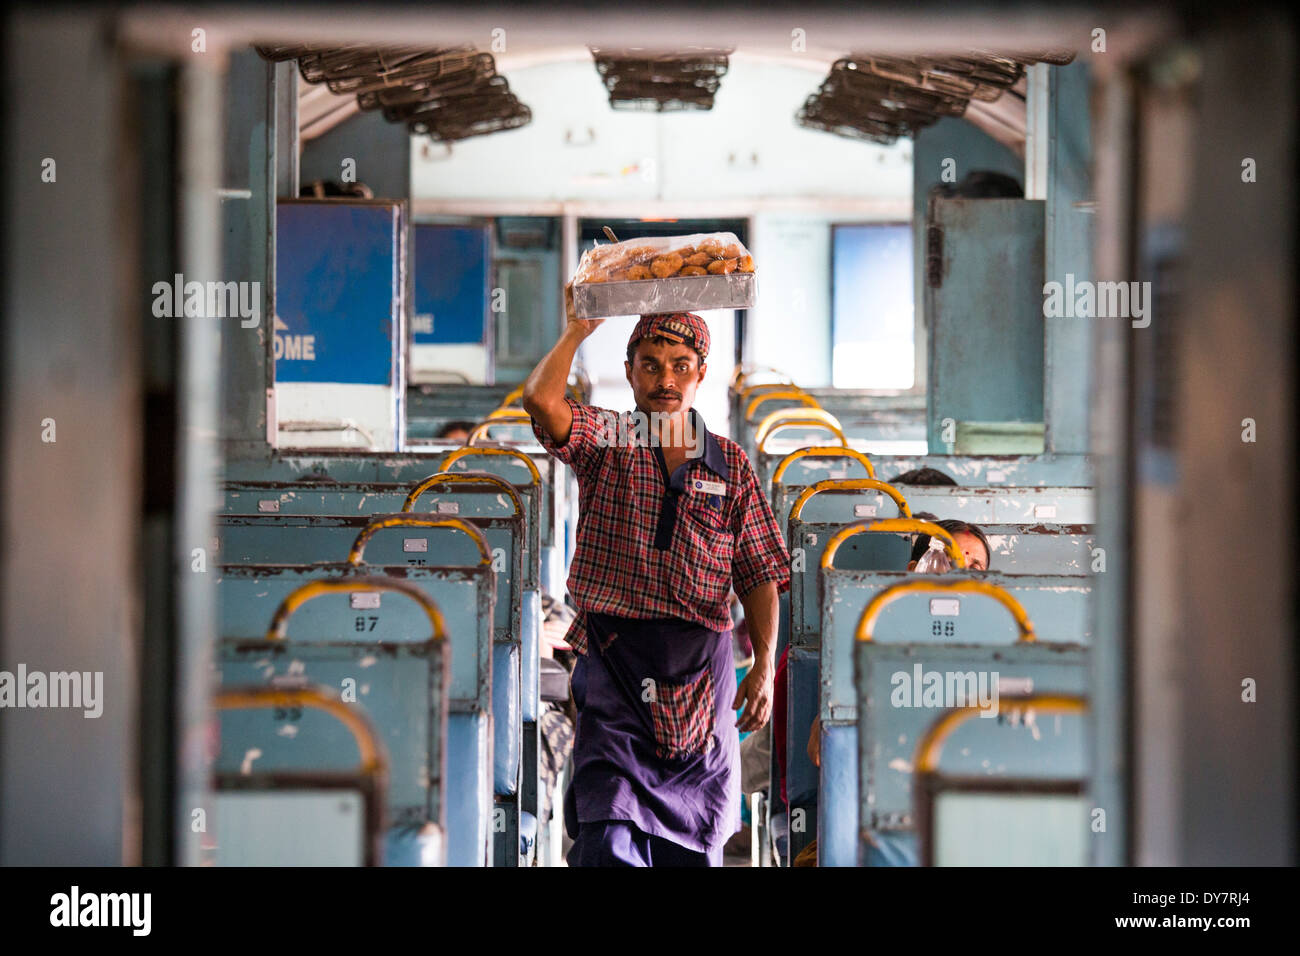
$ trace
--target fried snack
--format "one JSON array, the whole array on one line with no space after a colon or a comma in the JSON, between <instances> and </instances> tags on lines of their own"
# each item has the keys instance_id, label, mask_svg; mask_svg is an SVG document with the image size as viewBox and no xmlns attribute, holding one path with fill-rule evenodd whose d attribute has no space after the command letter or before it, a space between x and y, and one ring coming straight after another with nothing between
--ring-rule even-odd
<instances>
[{"instance_id":1,"label":"fried snack","mask_svg":"<svg viewBox=\"0 0 1300 956\"><path fill-rule=\"evenodd\" d=\"M637 282L681 276L688 277L755 272L753 258L732 233L716 233L667 238L639 238L627 242L599 243L584 253L573 278L576 283Z\"/></svg>"},{"instance_id":2,"label":"fried snack","mask_svg":"<svg viewBox=\"0 0 1300 956\"><path fill-rule=\"evenodd\" d=\"M673 253L653 259L650 268L651 273L657 278L666 278L676 274L683 265L683 260L681 256Z\"/></svg>"},{"instance_id":3,"label":"fried snack","mask_svg":"<svg viewBox=\"0 0 1300 956\"><path fill-rule=\"evenodd\" d=\"M643 246L627 248L617 245L596 246L585 254L582 268L577 281L592 281L597 275L602 276L607 280L614 278L615 274L637 265L644 265L657 254L655 248Z\"/></svg>"},{"instance_id":4,"label":"fried snack","mask_svg":"<svg viewBox=\"0 0 1300 956\"><path fill-rule=\"evenodd\" d=\"M624 258L627 263L647 265L653 258L659 254L659 250L649 246L633 247L625 252Z\"/></svg>"}]
</instances>

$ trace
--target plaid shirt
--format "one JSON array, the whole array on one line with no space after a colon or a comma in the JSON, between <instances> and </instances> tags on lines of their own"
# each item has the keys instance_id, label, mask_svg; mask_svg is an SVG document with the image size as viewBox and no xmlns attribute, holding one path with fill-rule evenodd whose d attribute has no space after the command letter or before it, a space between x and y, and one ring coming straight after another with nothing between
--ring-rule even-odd
<instances>
[{"instance_id":1,"label":"plaid shirt","mask_svg":"<svg viewBox=\"0 0 1300 956\"><path fill-rule=\"evenodd\" d=\"M720 632L732 629L728 598L732 588L742 597L759 585L772 580L782 592L789 585L789 557L779 528L746 455L736 443L708 432L701 417L692 409L697 440L703 439L703 455L688 460L667 482L662 451L644 440L619 445L619 435L636 436L632 416L567 400L574 416L567 443L558 446L534 419L533 432L551 455L573 468L579 483L579 526L567 587L579 612L565 639L580 653L587 653L585 611L634 618L676 617ZM725 483L725 495L709 493L707 483Z\"/></svg>"}]
</instances>

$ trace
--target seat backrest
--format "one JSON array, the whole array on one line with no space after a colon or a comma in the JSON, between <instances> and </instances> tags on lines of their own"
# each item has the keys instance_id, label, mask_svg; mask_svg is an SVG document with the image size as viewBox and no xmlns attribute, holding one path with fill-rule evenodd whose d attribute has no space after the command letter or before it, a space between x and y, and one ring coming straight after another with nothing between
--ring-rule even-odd
<instances>
[{"instance_id":1,"label":"seat backrest","mask_svg":"<svg viewBox=\"0 0 1300 956\"><path fill-rule=\"evenodd\" d=\"M387 752L389 765L387 801L389 825L421 825L429 821L442 825L442 790L445 779L445 745L449 698L450 652L447 629L438 606L424 593L405 582L389 578L351 575L311 580L289 593L273 612L270 625L257 639L222 639L217 646L217 663L223 688L297 689L309 685L336 689L343 702L356 702L372 723ZM367 761L350 726L315 708L287 706L275 709L269 722L263 709L219 709L222 746L215 765L218 773L236 774L269 768L301 773L343 769ZM307 629L308 620L299 613L331 596L390 598L388 605L413 604L418 618L403 632L401 641L378 641L358 632L349 640L329 639Z\"/></svg>"},{"instance_id":2,"label":"seat backrest","mask_svg":"<svg viewBox=\"0 0 1300 956\"><path fill-rule=\"evenodd\" d=\"M830 569L823 571L823 606L821 650L820 715L824 721L855 719L856 696L853 681L853 647L862 614L873 599L896 585L931 578L911 573ZM927 644L1011 644L1016 638L1015 626L995 600L979 592L948 595L916 595L897 600L881 611L875 628L874 643L896 643L909 646ZM934 581L948 581L959 577L1001 590L1016 599L1037 626L1037 642L1052 646L1089 645L1093 634L1090 607L1093 583L1090 575L1006 575L995 571L971 576L955 570Z\"/></svg>"},{"instance_id":3,"label":"seat backrest","mask_svg":"<svg viewBox=\"0 0 1300 956\"><path fill-rule=\"evenodd\" d=\"M793 450L782 456L771 471L770 478L763 486L771 504L775 505L781 498L780 488L794 485L805 487L823 479L876 478L874 466L868 456L851 448L835 445L810 445Z\"/></svg>"},{"instance_id":4,"label":"seat backrest","mask_svg":"<svg viewBox=\"0 0 1300 956\"><path fill-rule=\"evenodd\" d=\"M1032 486L1089 487L1096 483L1093 456L1062 454L979 456L961 455L894 455L877 453L870 455L880 475L887 480L913 470L931 468L953 478L959 486L980 487L1028 487Z\"/></svg>"},{"instance_id":5,"label":"seat backrest","mask_svg":"<svg viewBox=\"0 0 1300 956\"><path fill-rule=\"evenodd\" d=\"M816 646L820 625L821 606L819 598L820 565L823 553L840 527L853 521L807 521L802 516L804 502L820 497L849 498L859 495L877 496L888 503L879 516L911 516L909 504L895 488L874 479L848 479L841 481L823 483L824 489L814 497L811 493L797 502L787 526L787 538L792 559L790 593L790 642L796 645ZM907 539L892 535L871 535L861 537L843 550L840 561L847 566L881 569L905 568L912 547Z\"/></svg>"},{"instance_id":6,"label":"seat backrest","mask_svg":"<svg viewBox=\"0 0 1300 956\"><path fill-rule=\"evenodd\" d=\"M344 564L357 537L372 522L405 514L391 515L344 516L273 515L230 515L217 517L218 556L224 571L231 572L244 565L255 572L257 565L302 566ZM495 633L497 641L518 641L521 627L520 609L523 598L522 542L524 534L522 517L486 517L472 516L469 520L482 534L490 549ZM412 569L437 566L465 567L477 564L478 548L457 535L438 535L425 529L389 528L373 536L366 547L366 562L390 569L402 565ZM232 613L242 613L239 605L230 605ZM246 627L255 622L255 617L247 617Z\"/></svg>"},{"instance_id":7,"label":"seat backrest","mask_svg":"<svg viewBox=\"0 0 1300 956\"><path fill-rule=\"evenodd\" d=\"M535 487L537 523L536 547L543 548L555 546L558 520L564 501L564 484L558 473L558 462L547 454L541 446L531 442L525 446L492 445L458 448L444 456L439 463L439 471L450 473L468 472L493 474L505 479L523 493L523 489Z\"/></svg>"},{"instance_id":8,"label":"seat backrest","mask_svg":"<svg viewBox=\"0 0 1300 956\"><path fill-rule=\"evenodd\" d=\"M344 703L333 690L322 686L274 687L250 686L225 688L216 695L214 706L221 718L252 709L260 712L265 726L269 710L276 720L304 717L308 713L329 718L351 733L358 759L343 770L317 769L293 770L264 761L256 771L252 765L263 755L256 747L248 751L237 772L217 770L213 776L213 826L220 839L200 852L202 865L242 866L259 865L377 865L382 861L389 768L388 753L372 721L359 705ZM222 743L236 747L238 742L222 738Z\"/></svg>"},{"instance_id":9,"label":"seat backrest","mask_svg":"<svg viewBox=\"0 0 1300 956\"><path fill-rule=\"evenodd\" d=\"M917 745L914 760L914 807L921 865L984 865L1080 866L1089 863L1090 803L1086 798L1082 741L1086 734L1086 703L1082 697L1039 694L999 700L1000 721L980 720L978 708L952 709L935 719ZM1050 771L1041 759L1044 734L1051 735ZM1001 772L992 778L982 771L997 758Z\"/></svg>"},{"instance_id":10,"label":"seat backrest","mask_svg":"<svg viewBox=\"0 0 1300 956\"><path fill-rule=\"evenodd\" d=\"M491 654L494 615L491 567L438 568L378 567L368 571L396 577L425 594L442 609L451 640L448 695L452 710L488 713L491 706ZM324 576L343 580L362 574L356 567L343 564L227 566L218 567L217 590L221 636L242 646L264 639L267 624L277 607L300 587ZM293 631L312 635L314 640L352 644L400 644L421 636L422 611L410 602L382 594L360 591L324 595L296 612Z\"/></svg>"},{"instance_id":11,"label":"seat backrest","mask_svg":"<svg viewBox=\"0 0 1300 956\"><path fill-rule=\"evenodd\" d=\"M983 733L980 751L953 752L954 771L996 777L1034 773L1048 777L1082 776L1086 750L1079 725L1065 729L1050 719L1021 727L996 717L1001 697L1026 690L1066 694L1085 694L1088 680L1087 651L1082 646L1045 643L919 644L860 641L855 645L857 706L859 826L866 830L911 829L914 824L912 794L916 743L942 710L972 696L991 716L982 722L998 729Z\"/></svg>"},{"instance_id":12,"label":"seat backrest","mask_svg":"<svg viewBox=\"0 0 1300 956\"><path fill-rule=\"evenodd\" d=\"M927 512L943 519L958 519L978 524L1034 524L1089 525L1095 522L1095 494L1091 488L1050 486L1019 487L917 486L894 486L906 499L913 514ZM807 498L798 510L799 518L806 524L825 523L842 524L868 517L883 517L893 513L887 500L879 494L839 495L816 493ZM800 501L810 488L833 487L835 482L825 480L810 486L784 485L775 490L774 514L788 526Z\"/></svg>"}]
</instances>

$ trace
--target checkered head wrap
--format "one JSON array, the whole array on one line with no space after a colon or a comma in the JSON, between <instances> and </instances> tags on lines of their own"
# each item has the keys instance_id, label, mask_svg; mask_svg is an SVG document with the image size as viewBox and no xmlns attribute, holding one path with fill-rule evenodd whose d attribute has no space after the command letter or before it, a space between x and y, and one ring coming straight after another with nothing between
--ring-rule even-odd
<instances>
[{"instance_id":1,"label":"checkered head wrap","mask_svg":"<svg viewBox=\"0 0 1300 956\"><path fill-rule=\"evenodd\" d=\"M641 316L628 341L628 349L633 349L640 340L648 337L659 336L676 343L685 344L693 348L700 354L702 363L706 360L709 348L710 338L706 323L701 317L693 313L679 312L672 313L645 315Z\"/></svg>"}]
</instances>

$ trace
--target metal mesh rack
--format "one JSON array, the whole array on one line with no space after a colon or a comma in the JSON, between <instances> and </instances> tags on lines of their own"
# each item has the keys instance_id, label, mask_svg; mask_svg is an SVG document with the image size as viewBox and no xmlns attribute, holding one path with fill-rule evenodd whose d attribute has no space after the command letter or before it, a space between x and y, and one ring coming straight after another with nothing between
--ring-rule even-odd
<instances>
[{"instance_id":1,"label":"metal mesh rack","mask_svg":"<svg viewBox=\"0 0 1300 956\"><path fill-rule=\"evenodd\" d=\"M690 49L679 52L652 52L635 48L616 50L591 49L597 70L608 92L610 105L615 109L665 112L687 110L710 110L722 76L728 71L731 49Z\"/></svg>"},{"instance_id":2,"label":"metal mesh rack","mask_svg":"<svg viewBox=\"0 0 1300 956\"><path fill-rule=\"evenodd\" d=\"M888 145L901 136L908 136L946 116L963 116L971 100L994 102L1022 78L1026 66L1041 62L1061 65L1073 61L1074 53L1053 51L1037 54L1000 54L975 51L962 55L938 57L920 56L906 57L856 53L836 61L818 91L810 96L795 116L800 126Z\"/></svg>"},{"instance_id":3,"label":"metal mesh rack","mask_svg":"<svg viewBox=\"0 0 1300 956\"><path fill-rule=\"evenodd\" d=\"M438 141L445 142L521 126L531 121L531 111L510 92L506 78L496 73L494 57L468 46L444 48L393 47L381 48L359 45L324 48L308 45L256 46L263 58L276 61L295 60L305 81L325 85L336 95L356 95L359 107L365 110L380 110L390 122L405 122L413 132L425 133Z\"/></svg>"}]
</instances>

